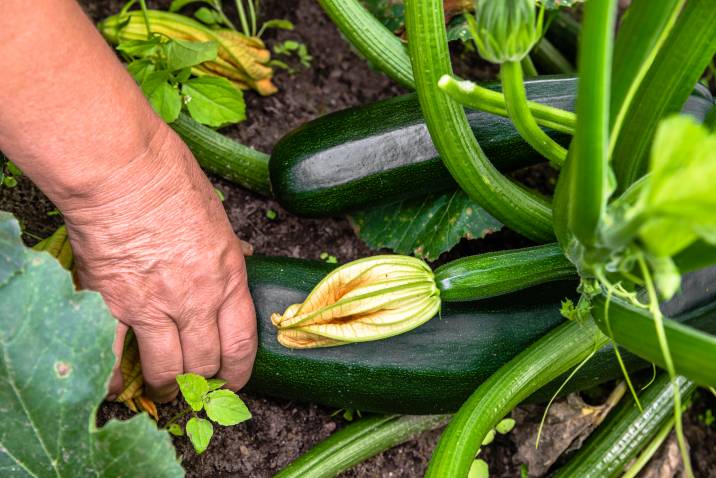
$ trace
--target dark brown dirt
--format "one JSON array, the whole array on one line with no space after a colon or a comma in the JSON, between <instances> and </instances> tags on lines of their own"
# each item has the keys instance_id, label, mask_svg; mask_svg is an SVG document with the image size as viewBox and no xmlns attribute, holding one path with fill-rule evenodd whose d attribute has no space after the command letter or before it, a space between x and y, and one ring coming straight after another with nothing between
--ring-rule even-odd
<instances>
[{"instance_id":1,"label":"dark brown dirt","mask_svg":"<svg viewBox=\"0 0 716 478\"><path fill-rule=\"evenodd\" d=\"M248 121L223 133L268 153L277 140L289 130L321 114L399 94L401 90L383 76L375 72L350 48L313 0L264 0L262 18L288 18L297 26L293 32L269 32L265 37L269 46L277 41L293 39L306 43L313 58L311 69L298 69L294 76L279 70L275 80L281 92L265 99L251 92L246 94ZM347 422L332 414L335 410L311 404L241 394L253 414L252 420L232 428L217 428L209 449L203 455L197 456L185 438L176 439L175 443L189 477L270 476ZM324 250L344 261L367 255L372 252L357 239L346 219L299 219L287 213L274 201L254 195L220 179L210 178L226 195L225 207L237 234L254 245L256 254L289 256L316 259ZM417 439L388 451L343 474L347 477L421 477L440 432L430 432ZM22 178L18 187L11 190L1 189L0 208L15 213L24 224L28 243L48 235L62 220L46 214L55 208L27 179ZM687 435L692 446L696 476L715 476L716 424L708 427L697 417L708 408L716 409L716 399L704 392L686 421ZM500 436L480 454L490 464L491 476L519 476L519 465L514 458L517 447L510 435ZM510 231L503 231L480 241L464 241L441 261L465 254L528 245L527 241ZM453 50L457 73L476 79L494 78L495 69L476 60L458 47ZM79 0L95 22L118 11L125 0ZM555 174L543 169L519 174L519 179L548 191L553 184ZM126 418L130 414L121 404L107 403L102 406L98 420L101 424L110 418ZM176 402L159 407L161 424L177 413L181 406ZM166 7L169 1L149 1L150 6ZM271 221L266 215L267 210L277 211L277 217Z\"/></svg>"}]
</instances>

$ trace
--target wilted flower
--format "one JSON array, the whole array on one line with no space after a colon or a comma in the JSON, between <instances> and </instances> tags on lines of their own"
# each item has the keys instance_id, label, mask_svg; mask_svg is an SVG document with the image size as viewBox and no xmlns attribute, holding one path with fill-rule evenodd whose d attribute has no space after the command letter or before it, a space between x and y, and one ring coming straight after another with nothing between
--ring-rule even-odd
<instances>
[{"instance_id":1,"label":"wilted flower","mask_svg":"<svg viewBox=\"0 0 716 478\"><path fill-rule=\"evenodd\" d=\"M412 257L396 255L383 255L357 260L341 266L330 273L315 287L302 304L293 304L282 314L274 313L270 319L278 329L277 339L283 345L290 348L314 348L381 339L406 332L426 322L436 315L440 307L439 291L436 286L432 270L424 261Z\"/></svg>"},{"instance_id":2,"label":"wilted flower","mask_svg":"<svg viewBox=\"0 0 716 478\"><path fill-rule=\"evenodd\" d=\"M526 56L541 36L542 32L544 9L540 10L539 17L535 12L535 0L477 0L475 7L475 17L466 14L472 35L482 57L491 62L499 64L511 61L520 61Z\"/></svg>"}]
</instances>

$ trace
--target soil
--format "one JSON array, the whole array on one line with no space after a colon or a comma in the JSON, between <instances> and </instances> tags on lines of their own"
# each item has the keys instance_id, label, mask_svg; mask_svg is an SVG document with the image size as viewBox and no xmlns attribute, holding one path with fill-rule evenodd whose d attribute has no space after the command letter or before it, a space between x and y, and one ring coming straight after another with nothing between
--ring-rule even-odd
<instances>
[{"instance_id":1,"label":"soil","mask_svg":"<svg viewBox=\"0 0 716 478\"><path fill-rule=\"evenodd\" d=\"M297 27L292 31L270 31L265 35L268 45L288 39L298 40L306 44L313 58L311 68L301 68L295 60L288 61L299 71L294 76L279 70L274 78L280 92L265 99L251 92L246 93L248 120L222 132L267 153L282 135L303 123L322 114L396 95L404 92L384 76L374 71L350 47L313 0L263 0L262 18L288 18ZM334 409L273 398L240 394L254 415L251 420L235 427L217 428L208 451L197 456L185 438L174 439L177 449L189 477L221 477L226 476L269 477L347 422ZM317 259L323 251L345 261L368 255L372 252L356 238L348 221L344 218L315 220L295 217L284 211L275 201L255 195L218 178L210 178L226 197L224 204L236 233L254 246L255 253ZM379 455L344 473L344 477L421 477L440 432L434 431ZM24 223L27 243L49 235L61 222L61 218L47 215L55 208L26 178L20 178L17 188L1 190L0 209L12 211ZM716 407L716 398L703 392L685 421L687 436L691 443L696 476L716 476L716 424L707 427L699 416ZM518 444L509 436L500 436L480 454L490 464L491 476L519 476L520 465L515 458ZM478 241L464 241L441 261L470 253L528 245L527 241L507 229ZM495 69L464 54L457 48L454 52L457 71L475 79L495 78ZM95 22L118 11L125 0L79 0ZM518 174L521 180L549 191L554 182L554 175L544 168ZM111 418L127 418L130 414L122 404L104 403L98 415L100 424ZM162 423L177 413L181 406L176 402L158 407ZM148 1L150 7L166 7L169 1ZM276 219L269 219L266 214L270 209L277 213Z\"/></svg>"}]
</instances>

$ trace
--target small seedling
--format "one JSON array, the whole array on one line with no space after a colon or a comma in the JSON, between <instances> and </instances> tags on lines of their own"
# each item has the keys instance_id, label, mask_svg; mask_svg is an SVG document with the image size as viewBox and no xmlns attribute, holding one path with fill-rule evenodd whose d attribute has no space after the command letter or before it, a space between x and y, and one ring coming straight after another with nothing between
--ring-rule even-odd
<instances>
[{"instance_id":1,"label":"small seedling","mask_svg":"<svg viewBox=\"0 0 716 478\"><path fill-rule=\"evenodd\" d=\"M277 217L277 212L271 209L267 209L265 213L266 217L270 220L275 220Z\"/></svg>"},{"instance_id":2,"label":"small seedling","mask_svg":"<svg viewBox=\"0 0 716 478\"><path fill-rule=\"evenodd\" d=\"M222 203L225 201L225 196L223 192L219 189L218 188L214 188L214 191Z\"/></svg>"},{"instance_id":3,"label":"small seedling","mask_svg":"<svg viewBox=\"0 0 716 478\"><path fill-rule=\"evenodd\" d=\"M336 264L337 260L336 256L331 255L327 252L323 251L319 256L319 258L327 263L332 264Z\"/></svg>"},{"instance_id":4,"label":"small seedling","mask_svg":"<svg viewBox=\"0 0 716 478\"><path fill-rule=\"evenodd\" d=\"M302 65L306 68L310 68L313 57L309 53L305 44L292 40L287 40L273 46L274 54L288 56L295 55L299 60ZM278 66L281 67L280 63L286 63L274 61L274 66ZM296 71L289 68L289 73L292 74Z\"/></svg>"},{"instance_id":5,"label":"small seedling","mask_svg":"<svg viewBox=\"0 0 716 478\"><path fill-rule=\"evenodd\" d=\"M703 414L699 414L698 417L699 419L705 426L710 427L716 420L711 409L706 409L706 410Z\"/></svg>"},{"instance_id":6,"label":"small seedling","mask_svg":"<svg viewBox=\"0 0 716 478\"><path fill-rule=\"evenodd\" d=\"M203 453L208 446L213 435L213 427L212 422L223 426L232 426L247 420L251 418L251 413L241 399L232 390L222 389L226 382L220 379L208 379L196 374L189 373L176 376L182 397L189 406L170 420L164 427L168 432L175 436L187 435L197 454ZM176 421L188 414L193 414L187 422L184 430ZM203 410L208 418L202 418L197 414Z\"/></svg>"},{"instance_id":7,"label":"small seedling","mask_svg":"<svg viewBox=\"0 0 716 478\"><path fill-rule=\"evenodd\" d=\"M498 423L493 429L489 430L482 441L481 446L486 446L492 443L497 433L504 435L510 432L514 427L516 423L514 419L510 418L505 418ZM487 463L481 459L477 458L473 461L467 478L489 478L489 468ZM480 451L479 449L477 453L479 455Z\"/></svg>"},{"instance_id":8,"label":"small seedling","mask_svg":"<svg viewBox=\"0 0 716 478\"><path fill-rule=\"evenodd\" d=\"M360 410L347 407L348 408L342 408L337 410L331 414L332 417L340 414L345 420L350 422L356 418L362 418L362 413Z\"/></svg>"},{"instance_id":9,"label":"small seedling","mask_svg":"<svg viewBox=\"0 0 716 478\"><path fill-rule=\"evenodd\" d=\"M471 466L468 474L468 478L489 478L489 467L486 461L479 459L475 459Z\"/></svg>"},{"instance_id":10,"label":"small seedling","mask_svg":"<svg viewBox=\"0 0 716 478\"><path fill-rule=\"evenodd\" d=\"M17 186L17 178L21 176L22 172L12 162L7 159L1 151L0 153L0 185L10 188Z\"/></svg>"}]
</instances>

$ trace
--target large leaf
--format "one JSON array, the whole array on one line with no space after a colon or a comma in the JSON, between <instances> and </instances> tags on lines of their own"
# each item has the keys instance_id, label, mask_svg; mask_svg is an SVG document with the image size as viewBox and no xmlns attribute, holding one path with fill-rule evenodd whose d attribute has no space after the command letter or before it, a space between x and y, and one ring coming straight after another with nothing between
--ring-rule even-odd
<instances>
[{"instance_id":1,"label":"large leaf","mask_svg":"<svg viewBox=\"0 0 716 478\"><path fill-rule=\"evenodd\" d=\"M75 292L69 272L48 254L27 249L21 242L19 225L10 214L0 212L0 476L68 477L101 476L142 476L165 477L183 476L183 471L176 459L168 434L158 431L155 424L144 414L123 422L111 421L99 430L94 425L96 411L104 396L114 361L112 350L115 324L99 294L92 292Z\"/></svg>"},{"instance_id":2,"label":"large leaf","mask_svg":"<svg viewBox=\"0 0 716 478\"><path fill-rule=\"evenodd\" d=\"M355 213L352 218L360 238L372 249L388 248L399 254L413 254L427 260L436 260L440 254L449 250L463 238L480 238L501 228L502 224L483 209L460 189L454 192L438 195L431 195L418 199L413 199L365 210Z\"/></svg>"}]
</instances>

